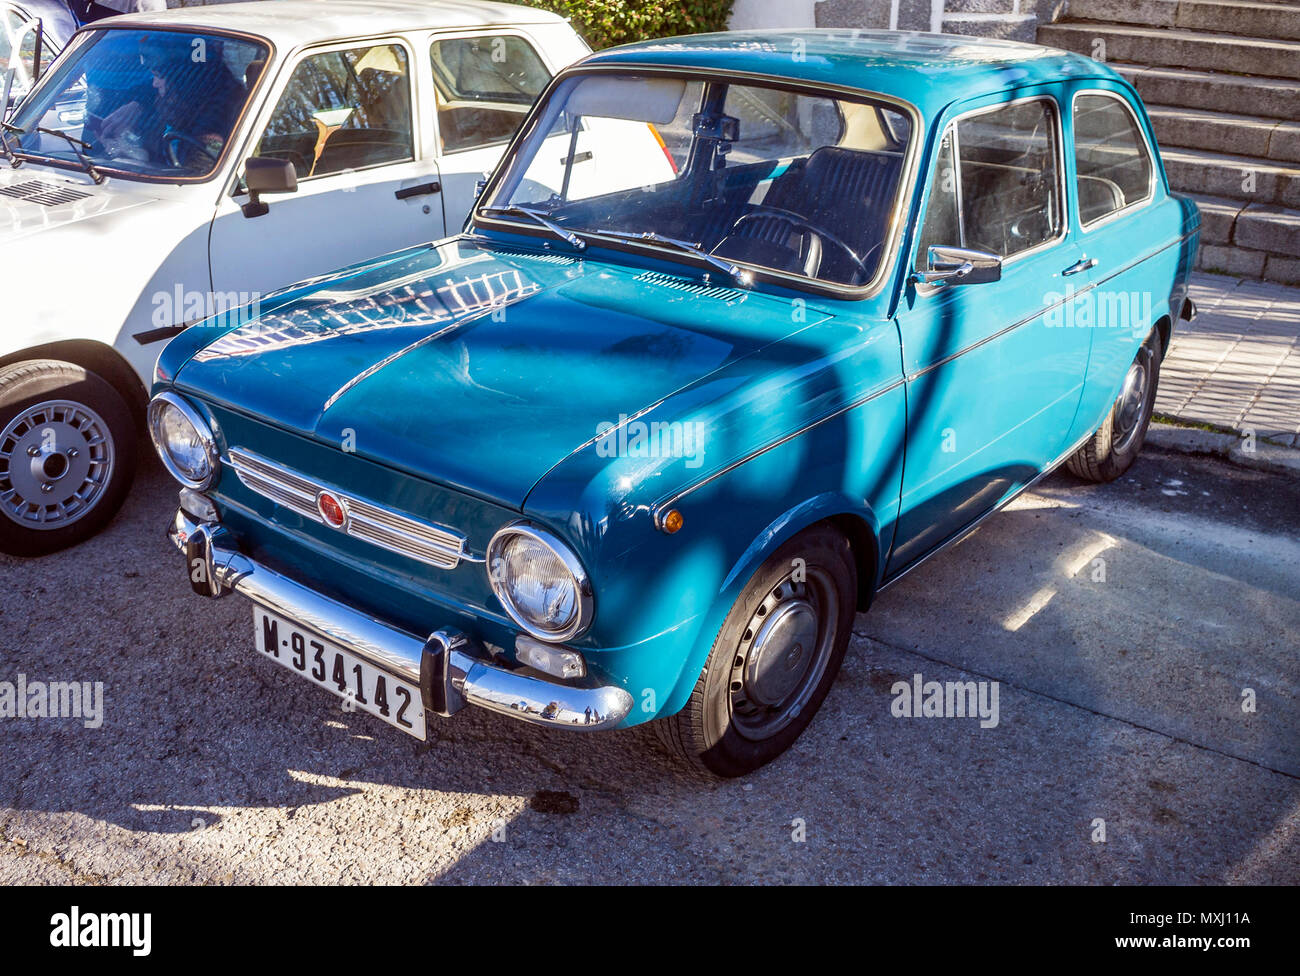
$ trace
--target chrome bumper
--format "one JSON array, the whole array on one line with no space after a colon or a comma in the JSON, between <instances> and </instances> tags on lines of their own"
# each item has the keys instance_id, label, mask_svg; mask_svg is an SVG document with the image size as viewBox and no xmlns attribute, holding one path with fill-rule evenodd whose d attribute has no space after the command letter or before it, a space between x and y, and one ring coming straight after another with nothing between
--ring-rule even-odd
<instances>
[{"instance_id":1,"label":"chrome bumper","mask_svg":"<svg viewBox=\"0 0 1300 976\"><path fill-rule=\"evenodd\" d=\"M329 598L244 556L236 549L229 532L217 522L202 522L180 508L167 534L175 546L185 554L192 586L200 595L215 598L235 591L274 613L298 622L331 642L420 687L426 711L447 717L469 704L540 725L583 731L605 730L616 726L630 711L634 700L626 690L611 686L591 688L572 687L497 667L472 654L476 645L460 631L439 630L424 638L388 625Z\"/></svg>"}]
</instances>

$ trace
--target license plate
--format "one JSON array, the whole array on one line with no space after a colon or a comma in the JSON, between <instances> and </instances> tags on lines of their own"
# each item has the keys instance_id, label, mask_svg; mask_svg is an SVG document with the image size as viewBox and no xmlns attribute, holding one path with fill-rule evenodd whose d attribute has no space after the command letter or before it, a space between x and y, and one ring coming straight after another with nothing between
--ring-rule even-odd
<instances>
[{"instance_id":1,"label":"license plate","mask_svg":"<svg viewBox=\"0 0 1300 976\"><path fill-rule=\"evenodd\" d=\"M420 691L418 687L323 639L287 619L256 606L254 610L255 644L263 655L351 703L356 708L367 712L421 740L426 739L426 720Z\"/></svg>"}]
</instances>

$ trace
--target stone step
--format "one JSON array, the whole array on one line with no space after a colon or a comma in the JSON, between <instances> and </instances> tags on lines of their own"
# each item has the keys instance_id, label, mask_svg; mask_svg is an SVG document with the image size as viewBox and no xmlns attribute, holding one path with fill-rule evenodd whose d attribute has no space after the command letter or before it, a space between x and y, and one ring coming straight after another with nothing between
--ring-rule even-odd
<instances>
[{"instance_id":1,"label":"stone step","mask_svg":"<svg viewBox=\"0 0 1300 976\"><path fill-rule=\"evenodd\" d=\"M1257 38L1300 40L1300 6L1290 0L1286 2L1264 3L1257 0L1069 0L1068 14L1070 21L1087 21L1204 31Z\"/></svg>"},{"instance_id":2,"label":"stone step","mask_svg":"<svg viewBox=\"0 0 1300 976\"><path fill-rule=\"evenodd\" d=\"M1241 201L1222 198L1193 195L1201 215L1202 220L1200 241L1202 246L1211 245L1228 246L1232 245L1232 235L1236 219L1247 204Z\"/></svg>"},{"instance_id":3,"label":"stone step","mask_svg":"<svg viewBox=\"0 0 1300 976\"><path fill-rule=\"evenodd\" d=\"M1108 24L1078 23L1072 21L1040 26L1037 32L1038 43L1086 54L1104 61L1221 71L1300 80L1300 41L1276 40L1205 34L1201 32Z\"/></svg>"},{"instance_id":4,"label":"stone step","mask_svg":"<svg viewBox=\"0 0 1300 976\"><path fill-rule=\"evenodd\" d=\"M1170 184L1176 191L1195 195L1214 196L1251 203L1267 204L1300 209L1300 165L1265 161L1254 157L1231 155L1202 150L1170 147L1162 149L1161 153Z\"/></svg>"},{"instance_id":5,"label":"stone step","mask_svg":"<svg viewBox=\"0 0 1300 976\"><path fill-rule=\"evenodd\" d=\"M946 14L993 13L1009 14L1016 13L1018 0L945 0L944 10Z\"/></svg>"},{"instance_id":6,"label":"stone step","mask_svg":"<svg viewBox=\"0 0 1300 976\"><path fill-rule=\"evenodd\" d=\"M1256 157L1265 160L1300 163L1300 123L1243 115L1148 103L1146 107L1151 118L1158 141L1162 147L1182 147Z\"/></svg>"},{"instance_id":7,"label":"stone step","mask_svg":"<svg viewBox=\"0 0 1300 976\"><path fill-rule=\"evenodd\" d=\"M1114 64L1115 69L1133 83L1146 104L1173 105L1219 112L1237 112L1246 106L1253 115L1282 120L1300 120L1300 81L1285 79L1255 77L1154 66Z\"/></svg>"},{"instance_id":8,"label":"stone step","mask_svg":"<svg viewBox=\"0 0 1300 976\"><path fill-rule=\"evenodd\" d=\"M1202 246L1238 247L1277 255L1293 259L1300 259L1300 210L1214 197L1194 196L1202 217L1201 238Z\"/></svg>"},{"instance_id":9,"label":"stone step","mask_svg":"<svg viewBox=\"0 0 1300 976\"><path fill-rule=\"evenodd\" d=\"M1028 43L1035 43L1037 29L1037 17L1032 14L1026 14L977 12L973 13L945 13L942 17L942 33L1022 41Z\"/></svg>"}]
</instances>

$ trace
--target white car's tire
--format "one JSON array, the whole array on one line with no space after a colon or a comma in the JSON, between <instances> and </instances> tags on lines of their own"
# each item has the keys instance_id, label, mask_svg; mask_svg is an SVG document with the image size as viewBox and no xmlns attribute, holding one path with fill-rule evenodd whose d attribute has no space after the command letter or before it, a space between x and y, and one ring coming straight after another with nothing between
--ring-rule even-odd
<instances>
[{"instance_id":1,"label":"white car's tire","mask_svg":"<svg viewBox=\"0 0 1300 976\"><path fill-rule=\"evenodd\" d=\"M49 360L31 360L0 368L0 551L17 556L41 556L79 543L100 531L120 509L134 478L137 455L137 431L131 412L121 395L105 379L74 364Z\"/></svg>"}]
</instances>

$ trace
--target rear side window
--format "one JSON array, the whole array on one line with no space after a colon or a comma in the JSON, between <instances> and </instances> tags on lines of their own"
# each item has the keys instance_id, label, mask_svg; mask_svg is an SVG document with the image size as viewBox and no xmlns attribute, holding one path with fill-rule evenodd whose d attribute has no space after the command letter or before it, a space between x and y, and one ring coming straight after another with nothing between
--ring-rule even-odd
<instances>
[{"instance_id":1,"label":"rear side window","mask_svg":"<svg viewBox=\"0 0 1300 976\"><path fill-rule=\"evenodd\" d=\"M1084 94L1075 99L1073 116L1080 219L1085 225L1149 198L1151 190L1152 161L1136 119L1124 101L1110 95Z\"/></svg>"},{"instance_id":2,"label":"rear side window","mask_svg":"<svg viewBox=\"0 0 1300 976\"><path fill-rule=\"evenodd\" d=\"M453 38L434 41L431 50L441 148L442 152L452 152L505 142L513 135L537 97L550 81L550 73L533 48L524 38L514 35L492 35L480 37Z\"/></svg>"}]
</instances>

